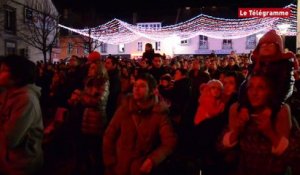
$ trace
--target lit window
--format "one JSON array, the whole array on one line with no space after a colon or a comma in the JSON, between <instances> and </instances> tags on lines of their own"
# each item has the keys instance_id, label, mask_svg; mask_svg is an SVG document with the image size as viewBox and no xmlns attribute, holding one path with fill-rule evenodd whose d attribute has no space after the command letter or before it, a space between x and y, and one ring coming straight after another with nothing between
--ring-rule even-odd
<instances>
[{"instance_id":1,"label":"lit window","mask_svg":"<svg viewBox=\"0 0 300 175\"><path fill-rule=\"evenodd\" d=\"M100 46L100 52L103 53L107 53L107 44L102 42Z\"/></svg>"},{"instance_id":2,"label":"lit window","mask_svg":"<svg viewBox=\"0 0 300 175\"><path fill-rule=\"evenodd\" d=\"M156 51L160 51L161 50L160 46L160 42L155 42L155 49Z\"/></svg>"},{"instance_id":3,"label":"lit window","mask_svg":"<svg viewBox=\"0 0 300 175\"><path fill-rule=\"evenodd\" d=\"M232 40L230 39L225 39L223 40L222 49L232 49Z\"/></svg>"},{"instance_id":4,"label":"lit window","mask_svg":"<svg viewBox=\"0 0 300 175\"><path fill-rule=\"evenodd\" d=\"M119 53L124 53L125 51L125 44L119 44L119 45L118 49Z\"/></svg>"},{"instance_id":5,"label":"lit window","mask_svg":"<svg viewBox=\"0 0 300 175\"><path fill-rule=\"evenodd\" d=\"M72 43L68 43L67 54L69 54L69 56L72 52L73 48L73 44Z\"/></svg>"},{"instance_id":6,"label":"lit window","mask_svg":"<svg viewBox=\"0 0 300 175\"><path fill-rule=\"evenodd\" d=\"M256 35L249 35L251 36L247 36L246 41L246 49L255 49L256 45Z\"/></svg>"},{"instance_id":7,"label":"lit window","mask_svg":"<svg viewBox=\"0 0 300 175\"><path fill-rule=\"evenodd\" d=\"M89 43L84 43L84 54L89 54Z\"/></svg>"},{"instance_id":8,"label":"lit window","mask_svg":"<svg viewBox=\"0 0 300 175\"><path fill-rule=\"evenodd\" d=\"M199 35L199 49L208 49L208 37L203 35Z\"/></svg>"},{"instance_id":9,"label":"lit window","mask_svg":"<svg viewBox=\"0 0 300 175\"><path fill-rule=\"evenodd\" d=\"M138 42L138 51L143 51L142 47L143 48L142 42Z\"/></svg>"}]
</instances>

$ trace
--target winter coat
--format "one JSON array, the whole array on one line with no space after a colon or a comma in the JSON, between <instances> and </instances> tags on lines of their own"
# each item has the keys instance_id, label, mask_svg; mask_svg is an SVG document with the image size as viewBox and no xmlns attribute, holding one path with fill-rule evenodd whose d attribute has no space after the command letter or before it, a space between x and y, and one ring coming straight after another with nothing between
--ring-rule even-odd
<instances>
[{"instance_id":1,"label":"winter coat","mask_svg":"<svg viewBox=\"0 0 300 175\"><path fill-rule=\"evenodd\" d=\"M109 77L109 83L110 85L109 90L109 94L108 98L107 107L106 109L108 121L110 121L113 116L115 112L117 107L117 103L118 97L121 91L121 85L120 74L118 69L116 69L109 72L108 71Z\"/></svg>"},{"instance_id":2,"label":"winter coat","mask_svg":"<svg viewBox=\"0 0 300 175\"><path fill-rule=\"evenodd\" d=\"M39 98L41 94L41 89L34 85L28 85L23 87L16 89L9 93L5 91L0 94L0 165L0 173L15 175L23 175L34 174L41 168L43 161L42 141L43 137L43 126L42 115L40 107Z\"/></svg>"},{"instance_id":3,"label":"winter coat","mask_svg":"<svg viewBox=\"0 0 300 175\"><path fill-rule=\"evenodd\" d=\"M142 57L143 59L146 58L147 59L149 64L152 64L152 61L154 57L155 52L154 54L154 49L150 49L152 50L146 51L144 52Z\"/></svg>"},{"instance_id":4,"label":"winter coat","mask_svg":"<svg viewBox=\"0 0 300 175\"><path fill-rule=\"evenodd\" d=\"M161 66L160 68L152 67L149 71L150 74L153 75L153 76L156 80L158 83L160 80L161 76L167 73L165 69Z\"/></svg>"},{"instance_id":5,"label":"winter coat","mask_svg":"<svg viewBox=\"0 0 300 175\"><path fill-rule=\"evenodd\" d=\"M82 96L82 105L84 106L84 110L82 122L81 130L83 134L102 135L103 135L107 120L106 117L106 109L107 101L109 93L109 81L107 80L103 80L99 79L97 80L93 80L96 84L98 80L99 81L100 86L96 85L93 85L89 87L85 87L85 89Z\"/></svg>"},{"instance_id":6,"label":"winter coat","mask_svg":"<svg viewBox=\"0 0 300 175\"><path fill-rule=\"evenodd\" d=\"M182 78L182 79L175 81L174 84L172 91L170 111L170 115L171 117L178 116L182 117L183 116L186 109L191 92L191 82L189 78Z\"/></svg>"},{"instance_id":7,"label":"winter coat","mask_svg":"<svg viewBox=\"0 0 300 175\"><path fill-rule=\"evenodd\" d=\"M158 100L158 98L151 98L144 107L138 107L135 100L130 95L121 107L117 110L106 131L103 140L103 158L106 169L105 170L107 175L137 175L141 174L139 170L142 164L146 159L150 159L154 163L154 167L161 163L168 155L170 155L175 148L177 140L176 135L169 119L167 116L167 108L164 103Z\"/></svg>"},{"instance_id":8,"label":"winter coat","mask_svg":"<svg viewBox=\"0 0 300 175\"><path fill-rule=\"evenodd\" d=\"M284 53L283 48L284 50L282 38L277 34L275 30L270 30L260 39L258 44L256 48L255 48L251 57L253 64L249 65L249 70L248 77L254 74L258 73L262 73L271 80L271 84L273 95L271 100L272 116L275 117L281 106L291 95L293 91L293 87L295 82L294 73L294 68L298 66L295 61L295 57L294 53L290 52ZM260 50L261 46L266 43L271 43L275 44L277 49L277 53L271 56L260 56ZM250 106L247 104L246 91L246 85L248 78L242 85L240 89L239 103L243 106Z\"/></svg>"}]
</instances>

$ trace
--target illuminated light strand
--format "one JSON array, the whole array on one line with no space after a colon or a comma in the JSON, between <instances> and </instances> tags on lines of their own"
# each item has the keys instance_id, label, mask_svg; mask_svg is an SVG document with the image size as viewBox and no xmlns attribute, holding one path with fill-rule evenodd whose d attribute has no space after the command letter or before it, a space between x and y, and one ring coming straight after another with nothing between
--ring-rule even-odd
<instances>
[{"instance_id":1,"label":"illuminated light strand","mask_svg":"<svg viewBox=\"0 0 300 175\"><path fill-rule=\"evenodd\" d=\"M296 5L291 4L283 8L291 8L291 16L288 18L254 18L230 19L220 18L202 14L183 22L174 25L164 26L157 30L141 28L118 19L114 19L102 25L89 29L74 29L61 25L59 26L85 36L110 44L121 44L129 43L138 39L141 37L159 41L174 37L176 37L182 40L189 39L199 35L204 35L211 38L222 39L236 39L268 31L266 30L274 29L279 32L278 25L284 23L291 24L285 35L295 36L297 30ZM92 33L89 35L89 30Z\"/></svg>"}]
</instances>

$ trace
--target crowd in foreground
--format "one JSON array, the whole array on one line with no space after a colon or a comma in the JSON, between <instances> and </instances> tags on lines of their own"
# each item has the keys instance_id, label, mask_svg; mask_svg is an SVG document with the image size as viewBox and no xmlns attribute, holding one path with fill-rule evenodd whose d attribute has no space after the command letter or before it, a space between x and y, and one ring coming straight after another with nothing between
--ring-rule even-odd
<instances>
[{"instance_id":1,"label":"crowd in foreground","mask_svg":"<svg viewBox=\"0 0 300 175\"><path fill-rule=\"evenodd\" d=\"M298 58L291 52L284 53L281 38L273 31L269 31L260 40L255 50L249 55L237 55L233 52L228 56L221 58L214 54L199 58L183 58L179 57L168 59L154 51L148 43L142 59L134 60L119 59L113 56L102 59L98 52L91 52L87 58L80 58L74 55L67 63L58 63L54 64L39 62L35 64L28 60L19 56L8 56L1 58L0 63L0 174L75 174L137 175L142 174L175 174L232 175L236 174L263 175L300 174L300 133L298 125L300 110L300 88Z\"/></svg>"}]
</instances>

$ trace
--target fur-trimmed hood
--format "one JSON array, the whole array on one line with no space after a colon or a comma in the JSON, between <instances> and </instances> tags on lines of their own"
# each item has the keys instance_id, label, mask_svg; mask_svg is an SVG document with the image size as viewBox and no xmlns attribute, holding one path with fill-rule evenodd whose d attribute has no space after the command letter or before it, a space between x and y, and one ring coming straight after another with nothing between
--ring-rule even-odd
<instances>
[{"instance_id":1,"label":"fur-trimmed hood","mask_svg":"<svg viewBox=\"0 0 300 175\"><path fill-rule=\"evenodd\" d=\"M134 100L132 95L129 95L127 101L126 99L126 104L127 102L129 112L136 114L140 114L145 115L149 114L152 112L156 113L165 114L169 112L167 103L162 99L157 96L154 95L150 97L146 100L143 104L139 105L136 100Z\"/></svg>"}]
</instances>

